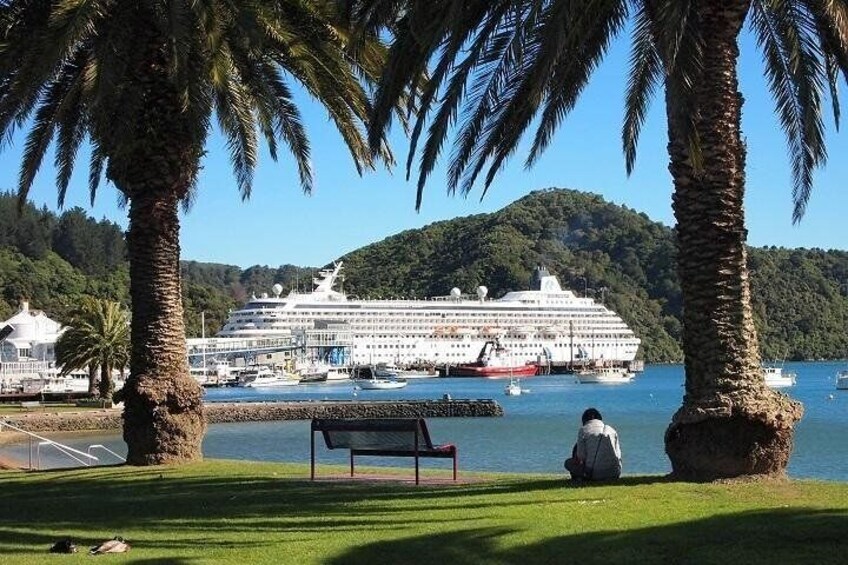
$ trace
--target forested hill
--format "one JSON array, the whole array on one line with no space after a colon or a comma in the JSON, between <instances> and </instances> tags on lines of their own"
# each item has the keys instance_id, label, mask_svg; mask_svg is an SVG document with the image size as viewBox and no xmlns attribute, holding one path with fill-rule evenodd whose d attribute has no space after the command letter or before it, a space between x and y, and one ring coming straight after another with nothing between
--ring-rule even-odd
<instances>
[{"instance_id":1,"label":"forested hill","mask_svg":"<svg viewBox=\"0 0 848 565\"><path fill-rule=\"evenodd\" d=\"M587 292L620 314L643 341L643 354L647 361L675 361L681 359L681 295L675 271L675 248L672 230L640 213L607 203L598 196L570 190L554 189L535 192L497 212L438 222L421 229L406 231L345 255L346 292L362 296L423 296L446 295L453 286L470 293L480 284L487 286L491 297L526 288L533 268L541 263L560 278L561 284L580 294ZM761 345L764 359L800 359L843 358L848 356L848 252L796 249L750 249L756 321L761 332Z\"/></svg>"},{"instance_id":2,"label":"forested hill","mask_svg":"<svg viewBox=\"0 0 848 565\"><path fill-rule=\"evenodd\" d=\"M420 229L406 231L346 255L344 290L351 295L376 297L445 295L455 286L470 293L480 284L487 286L491 297L526 288L533 268L542 263L567 287L582 295L584 290L620 314L643 341L642 357L651 362L680 360L680 293L674 269L673 230L634 211L604 202L599 196L559 189L533 193L498 212L439 222ZM12 315L22 297L59 320L82 293L128 302L128 270L121 227L107 220L95 221L78 207L58 215L26 205L19 217L15 196L0 193L0 321ZM848 252L771 248L750 250L756 318L765 359L806 359L848 357ZM313 269L288 265L278 267L256 266L244 270L236 266L182 261L183 294L188 335L200 335L200 311L206 312L207 333L217 332L230 309L242 305L250 294L266 292L278 281L286 289L309 286Z\"/></svg>"},{"instance_id":3,"label":"forested hill","mask_svg":"<svg viewBox=\"0 0 848 565\"><path fill-rule=\"evenodd\" d=\"M18 213L18 197L9 193L0 193L0 321L7 319L17 310L21 299L30 299L33 308L44 310L50 316L61 321L80 296L86 294L118 301L129 305L129 272L123 231L120 226L107 220L95 221L82 208L72 208L58 216L45 208L39 209L27 204ZM309 282L312 269L289 266L271 268L258 266L243 270L236 266L183 261L183 298L187 331L189 336L199 336L201 332L201 312L206 312L207 331L211 334L219 330L230 309L241 306L251 291L259 292L268 289L277 281L282 281L287 288L295 286L298 280Z\"/></svg>"}]
</instances>

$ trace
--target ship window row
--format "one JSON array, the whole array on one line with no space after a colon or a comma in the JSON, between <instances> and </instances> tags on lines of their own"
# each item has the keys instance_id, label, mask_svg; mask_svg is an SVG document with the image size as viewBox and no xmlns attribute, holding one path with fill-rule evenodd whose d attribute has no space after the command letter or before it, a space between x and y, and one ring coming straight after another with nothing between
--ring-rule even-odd
<instances>
[{"instance_id":1,"label":"ship window row","mask_svg":"<svg viewBox=\"0 0 848 565\"><path fill-rule=\"evenodd\" d=\"M620 325L624 322L614 315L602 314L586 314L578 317L574 320L561 320L562 315L548 314L508 314L504 313L493 317L489 314L485 315L454 314L449 316L441 316L445 323L464 323L499 324L501 319L506 322L525 323L544 323L550 321L556 321L560 323L578 323L585 320L591 320L596 323L598 318L608 318L603 322ZM286 316L270 314L270 317L258 317L254 314L236 314L232 316L233 321L240 322L273 322L277 320L284 321L306 321L311 322L317 314L305 313L300 315ZM375 315L357 316L357 321L366 318L366 323L370 317L374 323L386 323L406 321L424 323L422 316L408 313L403 313L395 316ZM334 316L345 320L346 316L342 312Z\"/></svg>"}]
</instances>

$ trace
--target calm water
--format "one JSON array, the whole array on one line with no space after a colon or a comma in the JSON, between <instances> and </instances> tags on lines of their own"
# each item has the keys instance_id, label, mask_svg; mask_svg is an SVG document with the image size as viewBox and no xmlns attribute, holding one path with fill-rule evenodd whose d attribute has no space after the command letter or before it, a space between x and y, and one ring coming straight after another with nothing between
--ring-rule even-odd
<instances>
[{"instance_id":1,"label":"calm water","mask_svg":"<svg viewBox=\"0 0 848 565\"><path fill-rule=\"evenodd\" d=\"M350 383L308 385L278 389L208 389L207 401L235 401L327 399L439 399L447 392L454 398L495 398L504 408L504 418L434 418L427 420L435 443L454 443L459 447L460 469L518 472L558 472L573 443L582 411L590 405L599 408L606 422L618 429L624 455L624 473L669 473L670 466L663 448L663 435L671 417L682 401L683 366L650 366L629 385L579 385L569 376L531 377L523 382L530 392L516 398L504 395L505 381L480 379L413 379L406 388L393 391L354 391ZM835 390L835 374L846 362L787 363L785 369L798 373L798 385L784 391L805 404L805 415L797 428L796 443L789 467L790 476L848 481L848 391ZM211 425L203 445L205 456L215 458L302 462L309 461L309 422L294 421ZM72 446L83 449L91 443L102 443L124 454L126 448L116 435L98 435L66 440ZM346 462L346 455L320 449L319 463ZM366 457L364 464L407 466L409 461ZM447 467L445 461L426 461L426 466Z\"/></svg>"}]
</instances>

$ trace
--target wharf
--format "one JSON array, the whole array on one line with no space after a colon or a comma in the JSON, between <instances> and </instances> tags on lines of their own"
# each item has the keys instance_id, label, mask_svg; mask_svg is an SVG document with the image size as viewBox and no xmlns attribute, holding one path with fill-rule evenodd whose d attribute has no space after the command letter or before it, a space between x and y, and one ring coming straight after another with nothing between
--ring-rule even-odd
<instances>
[{"instance_id":1,"label":"wharf","mask_svg":"<svg viewBox=\"0 0 848 565\"><path fill-rule=\"evenodd\" d=\"M37 392L33 393L13 392L0 393L0 403L18 402L25 401L40 401L42 402L51 401L55 402L60 401L70 402L76 400L84 399L90 397L89 392Z\"/></svg>"},{"instance_id":2,"label":"wharf","mask_svg":"<svg viewBox=\"0 0 848 565\"><path fill-rule=\"evenodd\" d=\"M205 403L204 409L207 422L211 424L226 423L268 421L306 420L314 418L389 418L412 417L428 418L449 417L498 417L503 415L503 407L494 399L452 399L444 400L331 401L326 400L316 401L312 400L275 402ZM78 412L29 412L3 417L10 423L33 432L67 432L105 430L120 430L122 423L122 413L120 409L83 410Z\"/></svg>"}]
</instances>

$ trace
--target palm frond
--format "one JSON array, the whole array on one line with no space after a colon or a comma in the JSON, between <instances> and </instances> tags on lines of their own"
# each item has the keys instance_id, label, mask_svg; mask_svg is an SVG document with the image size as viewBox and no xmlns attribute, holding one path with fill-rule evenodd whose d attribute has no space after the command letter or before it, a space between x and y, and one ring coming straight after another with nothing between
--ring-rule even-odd
<instances>
[{"instance_id":1,"label":"palm frond","mask_svg":"<svg viewBox=\"0 0 848 565\"><path fill-rule=\"evenodd\" d=\"M663 67L653 38L653 15L650 11L651 3L644 1L638 3L634 16L632 45L630 57L630 67L625 105L625 117L622 132L622 141L625 158L626 171L628 175L632 174L635 164L639 135L646 116L648 107L654 95L656 87L662 78Z\"/></svg>"},{"instance_id":2,"label":"palm frond","mask_svg":"<svg viewBox=\"0 0 848 565\"><path fill-rule=\"evenodd\" d=\"M99 142L95 139L92 143L89 166L89 176L88 183L90 203L94 205L96 195L103 172L104 165L106 160L105 154Z\"/></svg>"},{"instance_id":3,"label":"palm frond","mask_svg":"<svg viewBox=\"0 0 848 565\"><path fill-rule=\"evenodd\" d=\"M666 81L666 91L667 107L672 108L669 117L669 127L675 130L675 136L684 142L695 171L702 170L703 166L700 137L696 123L698 116L694 91L702 76L704 41L701 35L701 29L694 14L695 8L694 0L679 0L675 2L662 2L650 0L642 0L646 2L651 1L651 12L653 16L653 33L654 41L665 71Z\"/></svg>"},{"instance_id":4,"label":"palm frond","mask_svg":"<svg viewBox=\"0 0 848 565\"><path fill-rule=\"evenodd\" d=\"M821 104L823 85L827 80L823 66L823 58L817 38L816 25L809 12L800 4L787 0L772 0L754 5L752 20L767 62L766 70L781 120L781 126L787 138L793 174L793 198L795 205L793 220L797 222L802 217L812 189L813 171L827 159Z\"/></svg>"},{"instance_id":5,"label":"palm frond","mask_svg":"<svg viewBox=\"0 0 848 565\"><path fill-rule=\"evenodd\" d=\"M538 130L526 162L527 167L532 166L538 157L548 146L554 131L573 108L591 76L604 56L611 41L622 28L628 15L627 4L613 0L601 0L584 5L571 19L573 28L570 33L568 52L570 56L559 59L549 87L549 92ZM489 185L494 176L491 171L486 180Z\"/></svg>"},{"instance_id":6,"label":"palm frond","mask_svg":"<svg viewBox=\"0 0 848 565\"><path fill-rule=\"evenodd\" d=\"M432 47L441 44L448 23L444 19L446 14L455 14L457 8L453 5L457 0L412 1L400 20L392 23L395 34L382 75L374 96L374 107L370 117L368 140L372 151L376 152L390 127L392 116L398 100L407 92L416 91L420 86L419 79L426 71Z\"/></svg>"},{"instance_id":7,"label":"palm frond","mask_svg":"<svg viewBox=\"0 0 848 565\"><path fill-rule=\"evenodd\" d=\"M448 191L454 193L460 184L462 175L478 147L485 127L496 107L505 98L504 91L509 80L520 73L518 67L531 60L527 54L529 41L540 22L542 15L542 4L533 4L525 10L513 9L496 12L488 18L486 34L479 34L475 47L480 56L473 51L468 56L475 55L475 65L471 68L476 76L468 93L454 147L448 172Z\"/></svg>"},{"instance_id":8,"label":"palm frond","mask_svg":"<svg viewBox=\"0 0 848 565\"><path fill-rule=\"evenodd\" d=\"M429 128L425 147L421 157L416 198L416 211L421 207L424 186L437 161L450 128L455 122L459 105L464 96L466 83L471 73L478 68L480 55L490 40L490 36L500 25L505 12L510 9L510 2L477 3L472 7L466 7L468 22L483 21L479 29L473 24L458 28L445 39L445 44L441 51L438 63L421 92L417 110L418 115L410 139L410 144L406 167L406 177L410 177L418 142L429 110L449 72L453 71L438 106L438 110ZM460 63L454 63L460 52L471 39L473 33L474 37L470 47L465 48L466 55ZM479 8L476 12L472 8Z\"/></svg>"},{"instance_id":9,"label":"palm frond","mask_svg":"<svg viewBox=\"0 0 848 565\"><path fill-rule=\"evenodd\" d=\"M79 101L79 91L82 83L79 70L72 65L68 65L64 71L47 87L46 92L35 114L34 121L26 140L20 169L18 187L18 196L21 203L25 201L49 145L53 138L57 123L61 121L65 113L80 111L74 101Z\"/></svg>"},{"instance_id":10,"label":"palm frond","mask_svg":"<svg viewBox=\"0 0 848 565\"><path fill-rule=\"evenodd\" d=\"M269 65L265 65L264 69L265 79L273 94L276 109L273 126L276 134L280 136L287 144L297 164L302 190L307 194L311 192L313 187L313 175L311 161L311 151L309 141L299 111L293 101L291 91L277 71Z\"/></svg>"}]
</instances>

